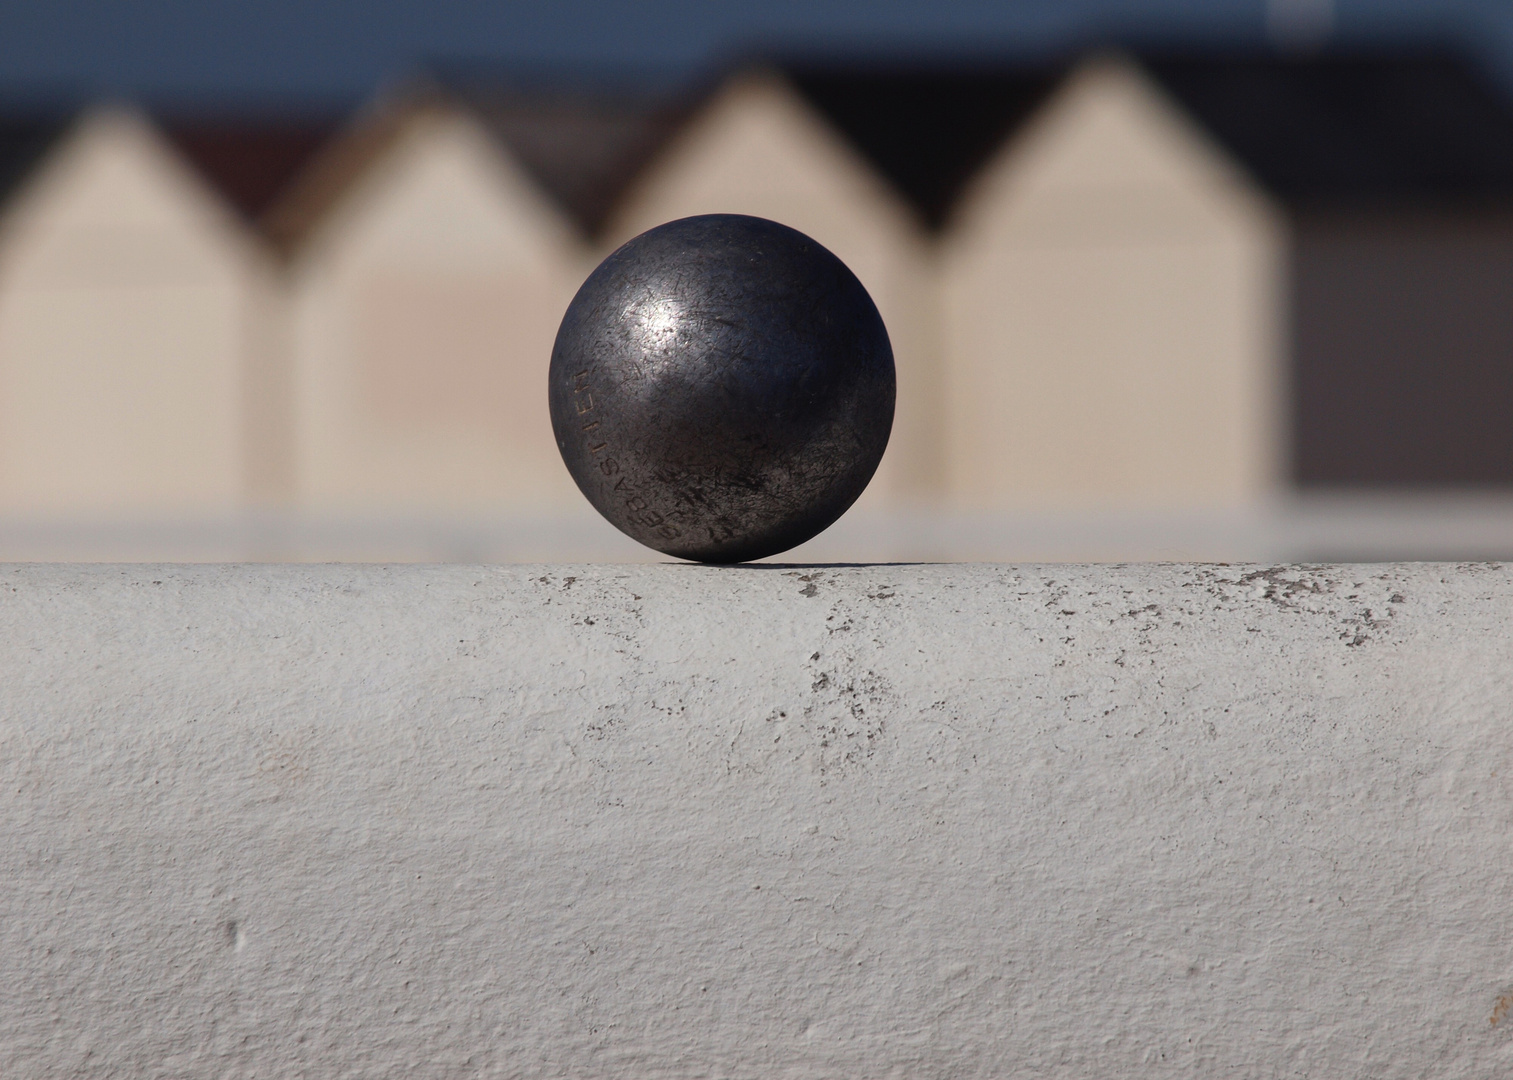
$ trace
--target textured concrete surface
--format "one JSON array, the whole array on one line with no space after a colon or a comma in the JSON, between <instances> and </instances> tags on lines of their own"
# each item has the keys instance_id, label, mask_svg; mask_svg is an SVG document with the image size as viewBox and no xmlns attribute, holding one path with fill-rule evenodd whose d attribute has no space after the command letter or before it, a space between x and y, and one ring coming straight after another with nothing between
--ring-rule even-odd
<instances>
[{"instance_id":1,"label":"textured concrete surface","mask_svg":"<svg viewBox=\"0 0 1513 1080\"><path fill-rule=\"evenodd\" d=\"M1490 1077L1513 1075L1513 577L1499 566L652 567L8 567L0 570L0 1077L621 1077Z\"/></svg>"}]
</instances>

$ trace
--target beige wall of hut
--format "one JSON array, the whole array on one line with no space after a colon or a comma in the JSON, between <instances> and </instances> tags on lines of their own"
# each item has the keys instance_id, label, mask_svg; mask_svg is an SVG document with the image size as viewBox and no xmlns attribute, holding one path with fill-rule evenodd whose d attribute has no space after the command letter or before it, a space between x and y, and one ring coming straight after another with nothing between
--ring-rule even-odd
<instances>
[{"instance_id":1,"label":"beige wall of hut","mask_svg":"<svg viewBox=\"0 0 1513 1080\"><path fill-rule=\"evenodd\" d=\"M546 410L546 366L560 315L593 262L571 227L485 130L462 109L400 107L397 114L372 117L333 149L318 169L349 173L347 184L303 240L291 264L295 497L301 506L329 512L550 511L577 497L556 450ZM355 171L348 156L363 153Z\"/></svg>"},{"instance_id":2,"label":"beige wall of hut","mask_svg":"<svg viewBox=\"0 0 1513 1080\"><path fill-rule=\"evenodd\" d=\"M942 353L944 357L946 500L962 508L1232 507L1274 496L1282 481L1282 347L1284 230L1281 214L1132 64L1100 57L1078 69L1021 133L980 173L950 225L941 247Z\"/></svg>"},{"instance_id":3,"label":"beige wall of hut","mask_svg":"<svg viewBox=\"0 0 1513 1080\"><path fill-rule=\"evenodd\" d=\"M5 512L72 516L173 514L230 510L271 494L282 432L258 381L276 364L279 294L271 255L178 157L141 114L109 107L83 116L15 196L0 220L0 506Z\"/></svg>"}]
</instances>

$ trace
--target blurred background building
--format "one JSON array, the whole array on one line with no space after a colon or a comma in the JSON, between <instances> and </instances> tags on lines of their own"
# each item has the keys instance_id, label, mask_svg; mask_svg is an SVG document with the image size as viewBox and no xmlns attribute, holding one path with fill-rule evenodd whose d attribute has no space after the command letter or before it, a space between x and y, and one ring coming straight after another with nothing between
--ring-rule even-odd
<instances>
[{"instance_id":1,"label":"blurred background building","mask_svg":"<svg viewBox=\"0 0 1513 1080\"><path fill-rule=\"evenodd\" d=\"M394 59L342 100L297 78L256 103L137 77L58 91L0 45L0 226L0 559L655 559L593 515L558 459L545 407L545 371L560 314L589 269L623 241L670 218L721 210L772 217L812 235L850 264L877 301L895 345L900 395L891 445L871 489L832 530L782 559L1513 558L1513 78L1462 24L1347 36L1340 13L1319 0L1280 0L1247 9L1253 32L1131 17L1115 31L860 47L804 38L726 50L680 66L492 57Z\"/></svg>"}]
</instances>

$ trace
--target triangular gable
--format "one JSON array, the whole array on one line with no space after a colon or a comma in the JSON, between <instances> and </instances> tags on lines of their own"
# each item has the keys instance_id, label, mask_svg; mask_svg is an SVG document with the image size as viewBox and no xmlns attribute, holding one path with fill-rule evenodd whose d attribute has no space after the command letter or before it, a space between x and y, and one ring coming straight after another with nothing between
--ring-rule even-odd
<instances>
[{"instance_id":1,"label":"triangular gable","mask_svg":"<svg viewBox=\"0 0 1513 1080\"><path fill-rule=\"evenodd\" d=\"M272 305L271 267L251 233L140 111L108 106L82 115L7 206L0 307L0 503L27 512L90 514L223 511L264 490L264 449L247 421L274 359L262 348L263 322Z\"/></svg>"},{"instance_id":2,"label":"triangular gable","mask_svg":"<svg viewBox=\"0 0 1513 1080\"><path fill-rule=\"evenodd\" d=\"M1233 201L1245 202L1252 213L1270 214L1270 203L1245 170L1131 61L1113 54L1092 58L1076 70L1041 110L969 184L960 201L950 230L952 244L969 246L984 241L991 228L987 219L1018 218L1038 199L1066 200L1060 192L1141 191L1154 198L1161 191L1180 192L1188 215L1207 207L1222 216ZM1116 222L1090 215L1094 205L1082 201L1077 211L1090 238L1114 239L1101 231ZM1162 227L1163 218L1152 210L1123 215L1127 227Z\"/></svg>"},{"instance_id":3,"label":"triangular gable","mask_svg":"<svg viewBox=\"0 0 1513 1080\"><path fill-rule=\"evenodd\" d=\"M441 92L470 110L500 141L566 215L574 221L585 238L597 238L628 187L695 110L705 91L698 85L652 83L642 80L544 79L495 72L436 77Z\"/></svg>"},{"instance_id":4,"label":"triangular gable","mask_svg":"<svg viewBox=\"0 0 1513 1080\"><path fill-rule=\"evenodd\" d=\"M186 162L147 114L126 106L106 105L87 110L47 143L42 155L19 183L7 210L12 224L71 221L79 225L144 226L155 228L178 224L211 225L223 239L245 249L253 240L215 189Z\"/></svg>"},{"instance_id":5,"label":"triangular gable","mask_svg":"<svg viewBox=\"0 0 1513 1080\"><path fill-rule=\"evenodd\" d=\"M573 490L553 440L544 401L546 365L561 314L588 268L588 252L573 224L471 109L436 97L397 103L371 114L335 143L299 183L285 209L314 210L299 237L290 271L299 497L311 506L392 512L532 510L571 502Z\"/></svg>"},{"instance_id":6,"label":"triangular gable","mask_svg":"<svg viewBox=\"0 0 1513 1080\"><path fill-rule=\"evenodd\" d=\"M377 162L384 158L412 123L419 106L406 102L379 102L324 143L260 216L264 234L284 256L292 258L321 227L328 216L343 202Z\"/></svg>"},{"instance_id":7,"label":"triangular gable","mask_svg":"<svg viewBox=\"0 0 1513 1080\"><path fill-rule=\"evenodd\" d=\"M1242 170L1133 64L1114 56L1084 63L970 186L944 238L942 294L950 485L956 501L980 507L1235 507L1269 496L1281 477L1281 256L1285 239L1277 211Z\"/></svg>"},{"instance_id":8,"label":"triangular gable","mask_svg":"<svg viewBox=\"0 0 1513 1080\"><path fill-rule=\"evenodd\" d=\"M436 86L475 111L589 237L599 236L622 200L635 189L643 172L708 104L753 71L765 70L796 92L931 228L942 225L964 185L1054 87L1062 72L1056 66L936 66L887 62L838 64L779 59L730 63L711 75L678 83L527 78L498 72L468 77L438 75Z\"/></svg>"},{"instance_id":9,"label":"triangular gable","mask_svg":"<svg viewBox=\"0 0 1513 1080\"><path fill-rule=\"evenodd\" d=\"M622 239L671 217L697 213L738 212L770 217L810 233L825 244L827 231L866 221L870 226L909 233L912 221L900 197L778 71L758 68L736 73L684 126L637 179L614 214L608 236Z\"/></svg>"},{"instance_id":10,"label":"triangular gable","mask_svg":"<svg viewBox=\"0 0 1513 1080\"><path fill-rule=\"evenodd\" d=\"M477 176L486 173L504 204L512 205L524 231L536 233L540 242L554 246L576 243L568 219L518 158L466 103L428 91L415 91L380 103L327 143L262 217L263 230L291 258L304 252L320 236L342 232L331 224L338 217L366 214L359 206L379 196L403 170L426 169L437 148L443 148L455 164L461 153Z\"/></svg>"}]
</instances>

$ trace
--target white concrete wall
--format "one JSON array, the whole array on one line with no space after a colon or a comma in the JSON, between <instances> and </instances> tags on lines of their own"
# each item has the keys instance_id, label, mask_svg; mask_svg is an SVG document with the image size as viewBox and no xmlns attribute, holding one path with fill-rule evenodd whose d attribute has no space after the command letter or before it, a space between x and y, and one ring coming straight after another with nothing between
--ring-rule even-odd
<instances>
[{"instance_id":1,"label":"white concrete wall","mask_svg":"<svg viewBox=\"0 0 1513 1080\"><path fill-rule=\"evenodd\" d=\"M6 567L0 581L0 1075L445 1077L1116 1076L1496 1077L1513 1072L1513 736L1513 578L1506 566L750 567L663 565L535 568Z\"/></svg>"}]
</instances>

